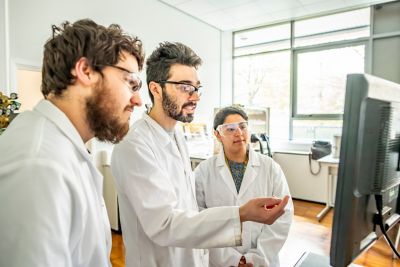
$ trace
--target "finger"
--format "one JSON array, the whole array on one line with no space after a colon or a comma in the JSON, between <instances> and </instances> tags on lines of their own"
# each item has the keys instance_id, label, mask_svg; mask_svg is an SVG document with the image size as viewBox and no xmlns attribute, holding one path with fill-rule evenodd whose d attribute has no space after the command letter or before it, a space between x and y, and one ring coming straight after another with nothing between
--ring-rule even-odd
<instances>
[{"instance_id":1,"label":"finger","mask_svg":"<svg viewBox=\"0 0 400 267\"><path fill-rule=\"evenodd\" d=\"M282 199L277 198L273 197L274 198L264 198L260 199L261 201L259 202L263 205L262 206L266 207L278 205L280 202L281 204Z\"/></svg>"},{"instance_id":2,"label":"finger","mask_svg":"<svg viewBox=\"0 0 400 267\"><path fill-rule=\"evenodd\" d=\"M276 201L275 203L271 204L265 204L264 207L266 209L271 209L275 207L275 206L282 205L280 206L285 207L288 202L289 198L290 197L286 195L283 199L281 199L273 197L272 199L267 199L270 200L272 202Z\"/></svg>"},{"instance_id":3,"label":"finger","mask_svg":"<svg viewBox=\"0 0 400 267\"><path fill-rule=\"evenodd\" d=\"M268 219L269 217L267 224L272 224L280 217L285 213L284 206L278 205L277 205L271 209L267 209L266 211L268 214Z\"/></svg>"},{"instance_id":4,"label":"finger","mask_svg":"<svg viewBox=\"0 0 400 267\"><path fill-rule=\"evenodd\" d=\"M289 197L290 196L286 195L279 204L278 206L282 207L282 209L287 205L289 200Z\"/></svg>"},{"instance_id":5,"label":"finger","mask_svg":"<svg viewBox=\"0 0 400 267\"><path fill-rule=\"evenodd\" d=\"M278 217L280 216L284 213L284 209L288 202L289 198L288 196L285 196L282 200L278 205L276 205L270 209L268 210L274 211L278 211L280 212L278 213L283 212L281 215L280 213Z\"/></svg>"}]
</instances>

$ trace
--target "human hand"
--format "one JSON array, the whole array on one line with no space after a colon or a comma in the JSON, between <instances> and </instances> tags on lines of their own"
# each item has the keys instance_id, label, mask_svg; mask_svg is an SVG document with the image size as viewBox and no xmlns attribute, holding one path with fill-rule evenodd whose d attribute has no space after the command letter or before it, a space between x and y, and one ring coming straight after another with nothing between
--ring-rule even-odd
<instances>
[{"instance_id":1,"label":"human hand","mask_svg":"<svg viewBox=\"0 0 400 267\"><path fill-rule=\"evenodd\" d=\"M239 209L240 218L241 222L250 221L271 225L282 215L284 214L284 209L288 202L290 196L286 196L282 199L274 198L257 198L249 200L246 204L242 205Z\"/></svg>"},{"instance_id":2,"label":"human hand","mask_svg":"<svg viewBox=\"0 0 400 267\"><path fill-rule=\"evenodd\" d=\"M242 264L239 263L238 267L253 267L253 264L252 263L248 263Z\"/></svg>"},{"instance_id":3,"label":"human hand","mask_svg":"<svg viewBox=\"0 0 400 267\"><path fill-rule=\"evenodd\" d=\"M242 256L239 262L238 267L253 267L253 264L251 263L246 263L246 258L243 256Z\"/></svg>"}]
</instances>

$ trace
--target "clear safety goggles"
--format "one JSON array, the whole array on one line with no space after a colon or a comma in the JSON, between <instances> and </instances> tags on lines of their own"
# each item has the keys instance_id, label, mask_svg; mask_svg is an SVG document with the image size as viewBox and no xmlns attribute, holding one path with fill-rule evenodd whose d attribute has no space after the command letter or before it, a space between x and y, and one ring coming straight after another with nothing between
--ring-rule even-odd
<instances>
[{"instance_id":1,"label":"clear safety goggles","mask_svg":"<svg viewBox=\"0 0 400 267\"><path fill-rule=\"evenodd\" d=\"M248 130L248 122L246 121L242 121L244 122L233 123L223 124L218 126L216 130L222 135L225 136L233 135L239 128L242 132L247 132Z\"/></svg>"},{"instance_id":2,"label":"clear safety goggles","mask_svg":"<svg viewBox=\"0 0 400 267\"><path fill-rule=\"evenodd\" d=\"M126 82L131 93L135 93L135 92L139 91L142 86L142 82L139 76L139 73L134 72L130 72L130 71L122 67L114 65L106 65L108 66L119 70L124 72L125 73L124 78L125 82Z\"/></svg>"}]
</instances>

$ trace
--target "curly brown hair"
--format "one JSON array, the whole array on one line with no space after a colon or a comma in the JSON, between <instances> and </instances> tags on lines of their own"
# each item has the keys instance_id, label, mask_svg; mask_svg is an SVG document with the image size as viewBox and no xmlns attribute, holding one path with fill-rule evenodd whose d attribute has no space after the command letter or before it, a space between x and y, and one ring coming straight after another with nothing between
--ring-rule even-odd
<instances>
[{"instance_id":1,"label":"curly brown hair","mask_svg":"<svg viewBox=\"0 0 400 267\"><path fill-rule=\"evenodd\" d=\"M144 52L141 41L135 36L129 35L123 32L119 25L113 24L108 27L101 26L89 19L79 20L72 24L67 21L62 23L60 27L53 25L52 28L53 35L44 46L44 51L42 71L42 83L41 90L45 98L48 94L52 93L59 97L67 87L75 82L75 78L71 71L79 59L86 58L90 67L99 72L107 65L115 65L120 59L122 52L126 52L132 55L137 59L140 71L143 67L144 59Z\"/></svg>"}]
</instances>

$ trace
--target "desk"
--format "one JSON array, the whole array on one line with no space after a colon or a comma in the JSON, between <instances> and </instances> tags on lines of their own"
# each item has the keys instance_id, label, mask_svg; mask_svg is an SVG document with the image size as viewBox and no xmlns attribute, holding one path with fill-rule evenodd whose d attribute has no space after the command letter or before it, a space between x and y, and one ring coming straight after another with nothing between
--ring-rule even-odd
<instances>
[{"instance_id":1,"label":"desk","mask_svg":"<svg viewBox=\"0 0 400 267\"><path fill-rule=\"evenodd\" d=\"M321 165L322 169L325 165L328 169L327 186L326 202L326 206L317 216L318 221L321 221L332 207L334 206L336 187L337 174L338 174L339 159L338 158L334 158L332 155L328 155L319 159L318 161Z\"/></svg>"}]
</instances>

